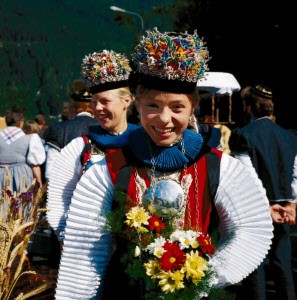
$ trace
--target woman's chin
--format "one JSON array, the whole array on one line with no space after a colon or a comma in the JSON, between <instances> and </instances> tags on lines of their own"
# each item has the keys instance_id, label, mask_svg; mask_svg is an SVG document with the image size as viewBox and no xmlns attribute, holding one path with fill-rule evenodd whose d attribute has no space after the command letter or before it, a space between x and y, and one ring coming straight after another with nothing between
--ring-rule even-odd
<instances>
[{"instance_id":1,"label":"woman's chin","mask_svg":"<svg viewBox=\"0 0 297 300\"><path fill-rule=\"evenodd\" d=\"M157 140L153 140L154 143L158 146L165 147L169 147L173 145L174 143L172 139L165 139L161 140L159 139Z\"/></svg>"},{"instance_id":2,"label":"woman's chin","mask_svg":"<svg viewBox=\"0 0 297 300\"><path fill-rule=\"evenodd\" d=\"M102 128L107 131L110 131L112 126L111 125L109 121L110 120L100 120L99 123Z\"/></svg>"}]
</instances>

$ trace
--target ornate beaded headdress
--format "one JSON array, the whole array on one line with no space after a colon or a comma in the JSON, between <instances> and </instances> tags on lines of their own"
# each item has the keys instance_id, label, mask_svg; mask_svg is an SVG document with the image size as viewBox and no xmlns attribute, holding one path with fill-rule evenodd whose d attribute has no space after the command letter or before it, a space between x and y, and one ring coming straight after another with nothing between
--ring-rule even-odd
<instances>
[{"instance_id":1,"label":"ornate beaded headdress","mask_svg":"<svg viewBox=\"0 0 297 300\"><path fill-rule=\"evenodd\" d=\"M98 93L104 91L118 88L128 86L128 80L131 69L129 65L129 60L123 54L117 53L112 50L104 50L101 52L95 52L84 57L82 62L81 69L81 75L84 82L90 90L92 94Z\"/></svg>"},{"instance_id":2,"label":"ornate beaded headdress","mask_svg":"<svg viewBox=\"0 0 297 300\"><path fill-rule=\"evenodd\" d=\"M186 32L182 33L167 32L161 33L155 27L153 31L148 30L139 43L132 54L132 61L135 67L138 83L146 87L164 91L183 93L190 93L194 91L198 80L204 77L204 72L208 70L207 64L208 58L208 51L203 40L198 36L196 30L192 36Z\"/></svg>"}]
</instances>

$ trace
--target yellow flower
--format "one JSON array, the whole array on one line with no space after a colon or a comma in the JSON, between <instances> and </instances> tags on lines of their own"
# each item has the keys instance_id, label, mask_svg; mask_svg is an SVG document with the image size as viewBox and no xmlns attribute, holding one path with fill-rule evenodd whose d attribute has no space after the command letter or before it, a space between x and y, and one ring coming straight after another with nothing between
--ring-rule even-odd
<instances>
[{"instance_id":1,"label":"yellow flower","mask_svg":"<svg viewBox=\"0 0 297 300\"><path fill-rule=\"evenodd\" d=\"M149 260L149 262L144 264L144 266L146 270L146 274L151 277L154 278L155 278L155 277L159 272L160 271L158 262L155 260Z\"/></svg>"},{"instance_id":2,"label":"yellow flower","mask_svg":"<svg viewBox=\"0 0 297 300\"><path fill-rule=\"evenodd\" d=\"M208 270L207 263L207 261L198 254L198 251L191 251L190 254L186 254L187 259L186 260L185 265L183 268L183 272L185 272L187 278L192 277L192 282L197 285L202 279L205 275L204 271Z\"/></svg>"},{"instance_id":3,"label":"yellow flower","mask_svg":"<svg viewBox=\"0 0 297 300\"><path fill-rule=\"evenodd\" d=\"M170 292L171 293L175 292L177 290L185 288L183 280L184 276L184 275L180 270L173 272L170 271L166 272L162 271L157 277L158 279L162 279L159 282L159 286L161 287L162 291L166 293L166 294Z\"/></svg>"},{"instance_id":4,"label":"yellow flower","mask_svg":"<svg viewBox=\"0 0 297 300\"><path fill-rule=\"evenodd\" d=\"M148 230L144 227L141 225L148 225L149 214L147 213L143 207L135 206L126 214L127 220L124 222L131 227L137 228L136 229L137 231L142 232L147 232Z\"/></svg>"}]
</instances>

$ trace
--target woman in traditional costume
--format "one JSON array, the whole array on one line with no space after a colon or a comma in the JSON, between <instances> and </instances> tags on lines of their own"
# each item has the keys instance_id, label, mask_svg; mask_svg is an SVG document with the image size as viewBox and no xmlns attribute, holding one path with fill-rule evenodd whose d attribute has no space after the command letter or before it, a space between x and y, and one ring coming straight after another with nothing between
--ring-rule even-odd
<instances>
[{"instance_id":1,"label":"woman in traditional costume","mask_svg":"<svg viewBox=\"0 0 297 300\"><path fill-rule=\"evenodd\" d=\"M74 139L62 149L53 164L53 171L49 179L47 206L47 218L51 226L54 230L59 240L63 241L65 227L67 215L73 192L83 172L95 162L103 158L106 153L110 153L127 144L129 134L139 126L127 122L127 115L132 102L132 95L128 86L129 75L131 70L127 57L121 53L117 53L112 50L102 50L85 56L82 61L81 72L81 76L84 83L89 90L85 90L79 91L73 94L74 98L82 99L91 97L93 114L99 124L98 126L90 126L89 131L89 135L80 137Z\"/></svg>"},{"instance_id":2,"label":"woman in traditional costume","mask_svg":"<svg viewBox=\"0 0 297 300\"><path fill-rule=\"evenodd\" d=\"M207 68L208 52L203 41L197 34L160 32L155 29L143 36L132 55L137 82L136 103L142 126L129 135L129 143L116 152L109 154L85 172L75 190L68 215L64 246L56 291L56 299L117 299L121 297L131 299L200 299L209 294L211 288L220 288L237 283L254 270L266 256L272 240L272 224L265 192L256 174L249 171L242 163L222 152L207 145L200 134L188 128L189 120L198 104L196 81L202 79ZM121 200L118 191L125 191L126 207L133 210L125 214L127 220L122 222L129 226L130 231L123 230L112 240L113 233L107 230L122 219L109 218L120 211ZM198 238L216 232L220 235L214 254L206 255L207 261L200 270L198 261L209 249L199 254L195 249L203 244ZM144 247L135 247L135 257L125 251L130 243L135 242ZM165 230L164 238L162 234L167 219L171 220L172 234ZM148 253L156 255L154 260L143 262ZM136 227L139 239L133 239L132 231ZM155 243L146 242L155 234ZM208 244L210 238L204 238L204 245ZM148 214L159 214L151 219ZM205 275L210 269L212 276ZM163 260L163 264L158 264L158 259ZM185 253L191 246L193 251ZM131 236L130 242L124 238ZM152 228L158 232L153 233Z\"/></svg>"},{"instance_id":3,"label":"woman in traditional costume","mask_svg":"<svg viewBox=\"0 0 297 300\"><path fill-rule=\"evenodd\" d=\"M44 163L46 156L43 144L38 134L34 133L26 135L22 129L24 124L24 113L20 110L16 109L12 109L6 112L5 120L7 125L4 129L0 131L0 191L5 188L17 192L21 192L26 190L31 185L34 178L39 185L42 186L42 180L41 165Z\"/></svg>"}]
</instances>

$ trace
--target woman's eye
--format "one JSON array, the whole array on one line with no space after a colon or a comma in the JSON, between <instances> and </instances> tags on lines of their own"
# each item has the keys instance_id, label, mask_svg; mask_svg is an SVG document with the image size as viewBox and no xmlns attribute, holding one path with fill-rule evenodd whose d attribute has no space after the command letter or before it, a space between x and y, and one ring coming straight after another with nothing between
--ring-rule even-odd
<instances>
[{"instance_id":1,"label":"woman's eye","mask_svg":"<svg viewBox=\"0 0 297 300\"><path fill-rule=\"evenodd\" d=\"M180 109L182 109L182 106L180 105L177 105L173 106L174 111L175 110Z\"/></svg>"},{"instance_id":2,"label":"woman's eye","mask_svg":"<svg viewBox=\"0 0 297 300\"><path fill-rule=\"evenodd\" d=\"M157 105L152 103L153 104L148 104L147 107L157 108L158 106Z\"/></svg>"}]
</instances>

